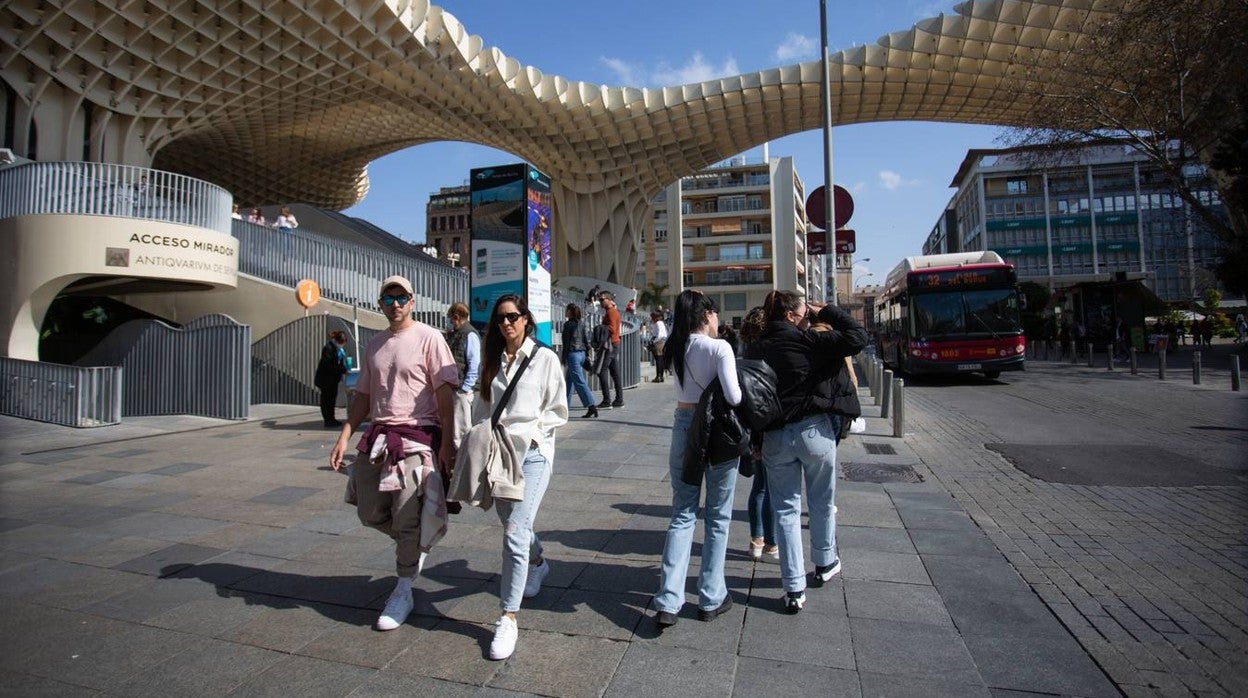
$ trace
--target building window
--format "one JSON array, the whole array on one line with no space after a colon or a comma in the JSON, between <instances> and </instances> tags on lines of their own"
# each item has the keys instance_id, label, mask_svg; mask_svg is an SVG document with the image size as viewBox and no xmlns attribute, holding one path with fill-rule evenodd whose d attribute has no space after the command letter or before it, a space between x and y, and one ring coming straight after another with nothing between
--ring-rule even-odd
<instances>
[{"instance_id":1,"label":"building window","mask_svg":"<svg viewBox=\"0 0 1248 698\"><path fill-rule=\"evenodd\" d=\"M452 252L457 254L461 253L461 238L457 237L452 239L451 244Z\"/></svg>"},{"instance_id":2,"label":"building window","mask_svg":"<svg viewBox=\"0 0 1248 698\"><path fill-rule=\"evenodd\" d=\"M1018 178L1013 178L1011 179L1007 179L1007 192L1012 195L1025 194L1028 192L1026 179Z\"/></svg>"},{"instance_id":3,"label":"building window","mask_svg":"<svg viewBox=\"0 0 1248 698\"><path fill-rule=\"evenodd\" d=\"M746 293L725 293L723 297L724 301L723 308L728 311L742 311L746 310Z\"/></svg>"},{"instance_id":4,"label":"building window","mask_svg":"<svg viewBox=\"0 0 1248 698\"><path fill-rule=\"evenodd\" d=\"M662 242L667 240L667 229L655 229L655 242Z\"/></svg>"}]
</instances>

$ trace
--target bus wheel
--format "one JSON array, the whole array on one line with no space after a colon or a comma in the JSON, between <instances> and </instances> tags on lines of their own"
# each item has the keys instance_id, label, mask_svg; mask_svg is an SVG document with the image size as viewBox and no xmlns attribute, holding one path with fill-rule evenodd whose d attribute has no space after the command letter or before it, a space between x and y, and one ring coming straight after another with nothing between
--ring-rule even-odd
<instances>
[{"instance_id":1,"label":"bus wheel","mask_svg":"<svg viewBox=\"0 0 1248 698\"><path fill-rule=\"evenodd\" d=\"M990 380L995 380L999 378L1001 371L997 370L990 371L986 371L985 376Z\"/></svg>"}]
</instances>

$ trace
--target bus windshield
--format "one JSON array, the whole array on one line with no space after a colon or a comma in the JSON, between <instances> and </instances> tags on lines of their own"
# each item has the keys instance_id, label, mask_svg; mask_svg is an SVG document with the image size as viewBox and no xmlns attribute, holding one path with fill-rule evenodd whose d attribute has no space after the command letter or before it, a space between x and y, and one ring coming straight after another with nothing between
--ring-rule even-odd
<instances>
[{"instance_id":1,"label":"bus windshield","mask_svg":"<svg viewBox=\"0 0 1248 698\"><path fill-rule=\"evenodd\" d=\"M995 337L1020 334L1020 326L1016 292L1012 288L955 292L919 293L911 295L911 314L914 324L914 337L926 340L955 336L972 336Z\"/></svg>"}]
</instances>

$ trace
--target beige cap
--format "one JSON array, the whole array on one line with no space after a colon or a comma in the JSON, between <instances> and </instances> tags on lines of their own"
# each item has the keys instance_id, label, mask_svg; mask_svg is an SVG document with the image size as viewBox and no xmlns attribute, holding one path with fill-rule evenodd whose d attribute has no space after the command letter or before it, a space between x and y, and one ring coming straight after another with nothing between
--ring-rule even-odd
<instances>
[{"instance_id":1,"label":"beige cap","mask_svg":"<svg viewBox=\"0 0 1248 698\"><path fill-rule=\"evenodd\" d=\"M402 276L395 275L386 278L381 284L380 288L379 295L383 294L388 287L396 285L400 286L408 295L414 295L413 287L409 280Z\"/></svg>"}]
</instances>

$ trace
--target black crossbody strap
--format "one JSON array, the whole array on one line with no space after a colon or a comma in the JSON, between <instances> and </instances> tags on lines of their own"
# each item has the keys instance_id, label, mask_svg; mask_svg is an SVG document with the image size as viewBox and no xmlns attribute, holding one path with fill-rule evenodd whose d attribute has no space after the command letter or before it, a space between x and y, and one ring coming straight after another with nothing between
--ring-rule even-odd
<instances>
[{"instance_id":1,"label":"black crossbody strap","mask_svg":"<svg viewBox=\"0 0 1248 698\"><path fill-rule=\"evenodd\" d=\"M518 382L533 358L533 353L526 357L509 382L500 400L494 410L492 417L492 424L497 426L502 412L508 403ZM535 347L534 355L539 349Z\"/></svg>"}]
</instances>

